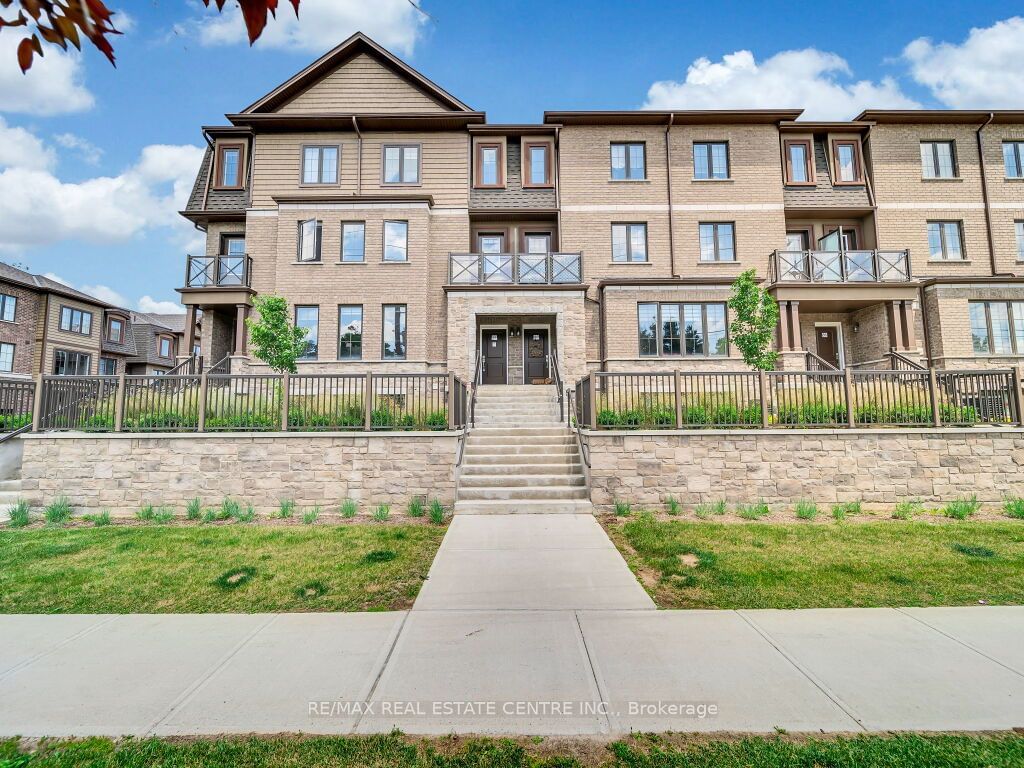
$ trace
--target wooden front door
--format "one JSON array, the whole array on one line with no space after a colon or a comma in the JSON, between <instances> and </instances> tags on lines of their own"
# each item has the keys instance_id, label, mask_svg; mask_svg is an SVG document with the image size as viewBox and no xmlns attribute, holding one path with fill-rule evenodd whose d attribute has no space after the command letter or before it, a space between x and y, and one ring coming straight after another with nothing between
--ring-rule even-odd
<instances>
[{"instance_id":1,"label":"wooden front door","mask_svg":"<svg viewBox=\"0 0 1024 768\"><path fill-rule=\"evenodd\" d=\"M838 369L840 368L838 328L833 326L819 326L815 328L816 342L816 351L818 356Z\"/></svg>"},{"instance_id":2,"label":"wooden front door","mask_svg":"<svg viewBox=\"0 0 1024 768\"><path fill-rule=\"evenodd\" d=\"M482 384L507 384L507 331L503 329L481 329L481 343L483 347L483 365Z\"/></svg>"},{"instance_id":3,"label":"wooden front door","mask_svg":"<svg viewBox=\"0 0 1024 768\"><path fill-rule=\"evenodd\" d=\"M549 332L547 328L529 329L523 328L525 368L525 384L546 382L550 374L548 367L547 357L549 352Z\"/></svg>"}]
</instances>

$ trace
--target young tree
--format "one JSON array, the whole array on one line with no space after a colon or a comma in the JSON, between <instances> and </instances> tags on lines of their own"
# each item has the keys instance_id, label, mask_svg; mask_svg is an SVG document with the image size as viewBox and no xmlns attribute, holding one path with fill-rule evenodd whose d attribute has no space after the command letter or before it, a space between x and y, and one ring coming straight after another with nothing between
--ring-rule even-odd
<instances>
[{"instance_id":1,"label":"young tree","mask_svg":"<svg viewBox=\"0 0 1024 768\"><path fill-rule=\"evenodd\" d=\"M256 297L254 301L255 308L259 315L258 319L251 317L246 321L250 334L251 349L254 356L268 365L275 371L295 373L297 369L295 361L304 354L306 347L306 330L292 325L289 319L289 310L287 301L282 297L267 295Z\"/></svg>"},{"instance_id":2,"label":"young tree","mask_svg":"<svg viewBox=\"0 0 1024 768\"><path fill-rule=\"evenodd\" d=\"M727 304L733 312L733 319L729 327L731 340L740 350L746 363L754 368L762 370L770 370L774 368L778 353L771 349L772 340L779 317L779 309L776 301L757 282L754 268L742 273L732 285L732 295Z\"/></svg>"}]
</instances>

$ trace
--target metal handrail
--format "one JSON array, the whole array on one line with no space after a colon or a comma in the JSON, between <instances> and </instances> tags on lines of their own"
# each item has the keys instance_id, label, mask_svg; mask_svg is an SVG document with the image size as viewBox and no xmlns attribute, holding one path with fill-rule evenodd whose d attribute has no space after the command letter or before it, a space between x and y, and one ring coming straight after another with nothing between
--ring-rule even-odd
<instances>
[{"instance_id":1,"label":"metal handrail","mask_svg":"<svg viewBox=\"0 0 1024 768\"><path fill-rule=\"evenodd\" d=\"M471 285L490 284L501 285L524 284L530 285L561 284L578 284L583 282L582 252L549 252L541 254L516 253L463 253L449 252L448 285Z\"/></svg>"},{"instance_id":2,"label":"metal handrail","mask_svg":"<svg viewBox=\"0 0 1024 768\"><path fill-rule=\"evenodd\" d=\"M29 423L14 431L0 434L0 444L4 443L9 440L33 429L33 422L30 421Z\"/></svg>"},{"instance_id":3,"label":"metal handrail","mask_svg":"<svg viewBox=\"0 0 1024 768\"><path fill-rule=\"evenodd\" d=\"M822 370L827 371L839 371L838 367L825 360L810 350L806 350L806 360L805 364L808 371Z\"/></svg>"},{"instance_id":4,"label":"metal handrail","mask_svg":"<svg viewBox=\"0 0 1024 768\"><path fill-rule=\"evenodd\" d=\"M230 363L231 353L228 353L216 363L208 369L207 373L213 375L226 374L230 374ZM223 367L224 371L220 371Z\"/></svg>"},{"instance_id":5,"label":"metal handrail","mask_svg":"<svg viewBox=\"0 0 1024 768\"><path fill-rule=\"evenodd\" d=\"M251 273L252 259L248 254L231 255L222 254L207 256L198 256L188 255L186 265L185 286L191 288L222 287L251 287Z\"/></svg>"},{"instance_id":6,"label":"metal handrail","mask_svg":"<svg viewBox=\"0 0 1024 768\"><path fill-rule=\"evenodd\" d=\"M185 375L194 375L197 371L202 372L203 357L200 355L192 355L168 371L164 376ZM187 374L180 373L187 368Z\"/></svg>"},{"instance_id":7,"label":"metal handrail","mask_svg":"<svg viewBox=\"0 0 1024 768\"><path fill-rule=\"evenodd\" d=\"M550 353L547 356L549 369L555 386L560 415L559 419L560 423L565 420L565 412L563 400L564 393L564 389L560 373L557 362L557 356Z\"/></svg>"},{"instance_id":8,"label":"metal handrail","mask_svg":"<svg viewBox=\"0 0 1024 768\"><path fill-rule=\"evenodd\" d=\"M470 423L475 427L475 409L477 398L477 392L479 384L482 383L483 353L482 349L478 351L471 389L470 416Z\"/></svg>"},{"instance_id":9,"label":"metal handrail","mask_svg":"<svg viewBox=\"0 0 1024 768\"><path fill-rule=\"evenodd\" d=\"M577 408L575 398L575 392L571 389L567 393L570 417L570 427L573 431L576 437L582 459L587 467L591 467L589 452L589 439L584 436L580 427L578 418L576 418Z\"/></svg>"},{"instance_id":10,"label":"metal handrail","mask_svg":"<svg viewBox=\"0 0 1024 768\"><path fill-rule=\"evenodd\" d=\"M770 255L769 270L770 283L789 282L833 283L882 282L909 282L912 278L909 250L851 249L834 251L806 250L796 251L776 250Z\"/></svg>"},{"instance_id":11,"label":"metal handrail","mask_svg":"<svg viewBox=\"0 0 1024 768\"><path fill-rule=\"evenodd\" d=\"M908 358L895 350L892 350L885 355L890 359L893 370L927 370L927 368Z\"/></svg>"}]
</instances>

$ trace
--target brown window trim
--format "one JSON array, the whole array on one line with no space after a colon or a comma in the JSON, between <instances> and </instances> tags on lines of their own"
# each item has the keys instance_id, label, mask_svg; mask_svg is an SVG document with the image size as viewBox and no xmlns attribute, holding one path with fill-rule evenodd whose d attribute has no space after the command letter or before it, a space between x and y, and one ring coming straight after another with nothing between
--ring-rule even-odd
<instances>
[{"instance_id":1,"label":"brown window trim","mask_svg":"<svg viewBox=\"0 0 1024 768\"><path fill-rule=\"evenodd\" d=\"M59 305L58 318L58 330L61 332L86 337L91 337L94 324L94 319L93 312L69 305ZM75 331L70 327L66 329L61 326L64 309L80 312L84 316L89 315L89 333L84 333L80 331Z\"/></svg>"},{"instance_id":2,"label":"brown window trim","mask_svg":"<svg viewBox=\"0 0 1024 768\"><path fill-rule=\"evenodd\" d=\"M474 187L484 189L501 189L506 187L506 164L504 146L504 142L488 142L476 142L474 152ZM495 149L497 153L496 167L497 173L497 181L493 184L485 184L482 179L483 163L483 149Z\"/></svg>"},{"instance_id":3,"label":"brown window trim","mask_svg":"<svg viewBox=\"0 0 1024 768\"><path fill-rule=\"evenodd\" d=\"M834 171L833 186L862 186L865 184L863 172L863 167L861 148L859 140L851 139L831 139L832 149L832 158ZM847 181L840 179L839 147L843 145L850 145L854 147L853 155L855 176L854 180Z\"/></svg>"},{"instance_id":4,"label":"brown window trim","mask_svg":"<svg viewBox=\"0 0 1024 768\"><path fill-rule=\"evenodd\" d=\"M300 146L299 179L299 187L311 187L316 188L341 186L341 180L342 148L340 144L324 143L305 143ZM313 149L313 148L321 150L328 148L336 149L335 178L335 182L325 182L321 181L311 182L304 181L305 173L305 153L307 149ZM322 162L318 164L318 177L322 168Z\"/></svg>"},{"instance_id":5,"label":"brown window trim","mask_svg":"<svg viewBox=\"0 0 1024 768\"><path fill-rule=\"evenodd\" d=\"M105 337L109 342L120 344L124 342L125 331L127 323L127 319L120 315L109 315L106 320ZM112 326L114 321L117 321L121 323L121 333L120 338L114 340L112 333Z\"/></svg>"},{"instance_id":6,"label":"brown window trim","mask_svg":"<svg viewBox=\"0 0 1024 768\"><path fill-rule=\"evenodd\" d=\"M731 343L728 301L670 301L640 300L636 304L638 358L703 359L728 359L731 354ZM701 318L703 334L704 352L700 354L686 352L685 312L684 307L688 305L697 305L701 307ZM719 306L723 308L726 349L724 354L712 354L707 340L708 318L708 306ZM663 321L662 308L667 305L676 305L679 321L679 338L680 354L664 353ZM656 352L652 354L643 354L640 349L640 307L645 306L656 305L655 348Z\"/></svg>"},{"instance_id":7,"label":"brown window trim","mask_svg":"<svg viewBox=\"0 0 1024 768\"><path fill-rule=\"evenodd\" d=\"M814 163L814 150L813 139L785 139L783 143L784 152L785 186L816 186ZM805 147L806 162L805 166L808 181L794 181L790 146L799 144Z\"/></svg>"},{"instance_id":8,"label":"brown window trim","mask_svg":"<svg viewBox=\"0 0 1024 768\"><path fill-rule=\"evenodd\" d=\"M554 186L553 179L553 141L528 141L522 143L522 186L526 189L550 188ZM545 147L546 153L545 182L540 184L534 184L529 181L531 173L530 150L535 147Z\"/></svg>"},{"instance_id":9,"label":"brown window trim","mask_svg":"<svg viewBox=\"0 0 1024 768\"><path fill-rule=\"evenodd\" d=\"M1016 322L1014 316L1014 305L1024 303L1011 299L1007 300L997 299L968 300L968 305L979 305L983 306L986 323L988 352L978 352L972 348L973 356L978 357L1003 357L1024 355L1024 349L1017 349ZM994 343L995 337L992 324L991 307L998 304L1006 306L1011 352L994 352ZM970 324L970 308L968 314L968 334L973 333Z\"/></svg>"},{"instance_id":10,"label":"brown window trim","mask_svg":"<svg viewBox=\"0 0 1024 768\"><path fill-rule=\"evenodd\" d=\"M925 169L922 162L921 175L922 180L927 182L958 181L962 178L960 173L957 143L955 139L949 138L933 138L929 139L921 139L919 144L946 144L950 145L950 152L952 164L953 176L929 176L925 175ZM933 159L937 158L933 150ZM939 169L936 163L936 171Z\"/></svg>"},{"instance_id":11,"label":"brown window trim","mask_svg":"<svg viewBox=\"0 0 1024 768\"><path fill-rule=\"evenodd\" d=\"M534 228L523 227L520 232L519 253L523 254L527 254L526 245L526 240L528 236L540 236L547 235L549 240L549 253L557 253L557 246L555 240L554 229Z\"/></svg>"},{"instance_id":12,"label":"brown window trim","mask_svg":"<svg viewBox=\"0 0 1024 768\"><path fill-rule=\"evenodd\" d=\"M174 336L166 334L157 334L157 344L156 353L159 358L169 360L174 358L175 350ZM165 356L161 354L160 349L162 340L167 339L169 343L169 354Z\"/></svg>"},{"instance_id":13,"label":"brown window trim","mask_svg":"<svg viewBox=\"0 0 1024 768\"><path fill-rule=\"evenodd\" d=\"M503 247L501 253L512 253L510 242L509 229L500 227L485 227L472 230L472 241L470 249L472 253L482 253L480 246L480 238L490 236L501 236L503 243Z\"/></svg>"},{"instance_id":14,"label":"brown window trim","mask_svg":"<svg viewBox=\"0 0 1024 768\"><path fill-rule=\"evenodd\" d=\"M731 149L729 140L717 139L718 140L709 139L701 139L692 141L691 150L691 157L693 161L693 176L692 181L699 182L732 181ZM724 145L726 150L726 176L722 178L717 178L712 175L713 165L711 147L714 145ZM706 169L708 173L707 177L697 177L696 148L699 145L703 145L708 147L708 165Z\"/></svg>"},{"instance_id":15,"label":"brown window trim","mask_svg":"<svg viewBox=\"0 0 1024 768\"><path fill-rule=\"evenodd\" d=\"M215 190L239 190L244 189L245 165L245 144L242 142L221 142L216 144L216 151L214 167L214 182L210 187ZM239 183L233 186L226 186L220 184L223 154L226 149L239 149L238 179Z\"/></svg>"},{"instance_id":16,"label":"brown window trim","mask_svg":"<svg viewBox=\"0 0 1024 768\"><path fill-rule=\"evenodd\" d=\"M837 230L842 229L844 233L852 232L856 242L854 248L848 250L857 251L866 250L864 246L863 228L860 223L848 224L833 223L826 221L821 224L823 237ZM813 231L812 234L812 242L817 243L813 238ZM810 249L815 251L815 248Z\"/></svg>"},{"instance_id":17,"label":"brown window trim","mask_svg":"<svg viewBox=\"0 0 1024 768\"><path fill-rule=\"evenodd\" d=\"M410 228L408 219L386 219L382 221L381 238L382 249L381 252L381 263L388 264L410 263ZM392 223L405 225L405 259L386 259L386 253L387 244L386 237L387 225Z\"/></svg>"},{"instance_id":18,"label":"brown window trim","mask_svg":"<svg viewBox=\"0 0 1024 768\"><path fill-rule=\"evenodd\" d=\"M739 258L737 253L736 222L731 220L726 220L716 221L698 221L698 263L703 264L735 264L739 262ZM703 226L709 226L713 228L714 240L714 258L710 259L704 259L703 255L700 251L700 228ZM728 226L731 228L733 247L733 256L730 260L721 258L719 230L723 226Z\"/></svg>"},{"instance_id":19,"label":"brown window trim","mask_svg":"<svg viewBox=\"0 0 1024 768\"><path fill-rule=\"evenodd\" d=\"M6 370L0 367L0 372L5 373L14 373L15 362L17 351L17 344L13 342L5 342L0 342L0 350L3 346L7 346L11 347L11 366L10 370Z\"/></svg>"},{"instance_id":20,"label":"brown window trim","mask_svg":"<svg viewBox=\"0 0 1024 768\"><path fill-rule=\"evenodd\" d=\"M380 185L388 187L422 187L423 157L422 143L412 142L399 143L386 143L381 145L380 156ZM413 148L417 148L417 181L413 182L400 181L394 182L386 182L386 153L388 148ZM402 164L400 152L399 169L401 175Z\"/></svg>"},{"instance_id":21,"label":"brown window trim","mask_svg":"<svg viewBox=\"0 0 1024 768\"><path fill-rule=\"evenodd\" d=\"M406 360L408 357L408 305L404 303L398 304L382 304L381 309L381 329L380 360ZM405 313L401 313L404 317L405 344L403 354L397 355L387 356L385 351L386 339L384 335L384 329L386 326L387 308L402 308Z\"/></svg>"},{"instance_id":22,"label":"brown window trim","mask_svg":"<svg viewBox=\"0 0 1024 768\"><path fill-rule=\"evenodd\" d=\"M609 181L615 183L629 183L646 182L650 180L647 172L648 168L646 146L646 140L620 140L609 142ZM622 146L626 147L625 153L627 176L622 179L613 178L612 153L615 146ZM643 153L643 176L637 177L632 177L627 174L632 167L629 160L629 147L633 145L641 145Z\"/></svg>"},{"instance_id":23,"label":"brown window trim","mask_svg":"<svg viewBox=\"0 0 1024 768\"><path fill-rule=\"evenodd\" d=\"M927 219L925 231L927 236L928 227L933 224L940 225L940 239L943 246L942 255L938 257L932 257L930 250L930 243L928 261L935 263L960 263L969 261L967 252L965 238L964 219ZM946 246L945 227L941 226L947 224L956 224L957 232L960 248L960 256L957 258L948 257L949 250Z\"/></svg>"},{"instance_id":24,"label":"brown window trim","mask_svg":"<svg viewBox=\"0 0 1024 768\"><path fill-rule=\"evenodd\" d=\"M220 234L219 255L228 255L227 241L231 239L238 239L245 240L245 232L224 232Z\"/></svg>"},{"instance_id":25,"label":"brown window trim","mask_svg":"<svg viewBox=\"0 0 1024 768\"><path fill-rule=\"evenodd\" d=\"M612 221L610 231L610 244L611 248L610 259L610 264L616 265L621 264L646 264L651 263L649 247L649 230L647 221ZM630 228L634 226L643 226L644 230L644 255L646 257L642 260L636 260L632 259L632 242L630 236ZM622 260L616 260L614 250L614 228L617 226L626 226L626 258Z\"/></svg>"}]
</instances>

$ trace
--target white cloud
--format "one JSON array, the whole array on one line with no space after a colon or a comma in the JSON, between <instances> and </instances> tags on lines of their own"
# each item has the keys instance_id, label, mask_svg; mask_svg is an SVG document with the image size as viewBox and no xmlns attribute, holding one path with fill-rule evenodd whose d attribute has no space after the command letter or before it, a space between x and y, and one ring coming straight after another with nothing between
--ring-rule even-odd
<instances>
[{"instance_id":1,"label":"white cloud","mask_svg":"<svg viewBox=\"0 0 1024 768\"><path fill-rule=\"evenodd\" d=\"M168 300L158 300L147 294L141 297L138 301L133 303L125 296L114 289L102 284L92 285L78 285L52 272L47 272L42 275L50 279L81 291L105 302L124 308L133 308L141 312L157 314L183 314L185 310L178 301Z\"/></svg>"},{"instance_id":2,"label":"white cloud","mask_svg":"<svg viewBox=\"0 0 1024 768\"><path fill-rule=\"evenodd\" d=\"M78 158L90 165L98 165L103 155L103 150L85 139L72 133L62 133L53 135L54 142L66 149L75 150Z\"/></svg>"},{"instance_id":3,"label":"white cloud","mask_svg":"<svg viewBox=\"0 0 1024 768\"><path fill-rule=\"evenodd\" d=\"M658 81L650 87L644 109L663 109L804 108L803 119L849 119L866 107L881 108L913 108L920 105L904 94L892 78L886 77L877 82L866 80L854 81L848 63L836 54L809 48L780 52L758 63L750 51L742 50L726 55L717 63L702 56L689 66L684 81Z\"/></svg>"},{"instance_id":4,"label":"white cloud","mask_svg":"<svg viewBox=\"0 0 1024 768\"><path fill-rule=\"evenodd\" d=\"M66 52L52 45L44 45L44 57L36 56L30 70L23 75L17 63L16 49L21 37L15 27L0 35L0 111L23 113L45 116L83 111L93 107L94 99L83 83L84 73L81 54L73 50Z\"/></svg>"},{"instance_id":5,"label":"white cloud","mask_svg":"<svg viewBox=\"0 0 1024 768\"><path fill-rule=\"evenodd\" d=\"M4 119L0 116L0 168L7 167L16 167L42 171L51 169L56 163L56 155L52 148L46 147L40 139L29 131L19 127L9 126Z\"/></svg>"},{"instance_id":6,"label":"white cloud","mask_svg":"<svg viewBox=\"0 0 1024 768\"><path fill-rule=\"evenodd\" d=\"M972 28L964 41L959 44L945 42L933 43L931 39L922 37L913 41L904 48L903 59L909 63L913 79L930 89L935 98L948 107L965 109L994 108L1020 108L1022 103L1021 88L1022 61L1024 61L1024 18L1012 17L985 28Z\"/></svg>"},{"instance_id":7,"label":"white cloud","mask_svg":"<svg viewBox=\"0 0 1024 768\"><path fill-rule=\"evenodd\" d=\"M184 314L185 309L178 301L157 300L148 295L144 295L139 301L137 305L137 309L142 312L154 314Z\"/></svg>"},{"instance_id":8,"label":"white cloud","mask_svg":"<svg viewBox=\"0 0 1024 768\"><path fill-rule=\"evenodd\" d=\"M298 19L288 3L280 3L276 19L270 19L255 47L282 48L323 54L356 31L362 31L382 45L401 55L411 55L427 18L407 0L302 0ZM217 45L247 43L248 39L239 8L231 3L221 14L209 9L199 18L177 28L180 33L188 33L189 29L196 30L200 41L206 45Z\"/></svg>"}]
</instances>

